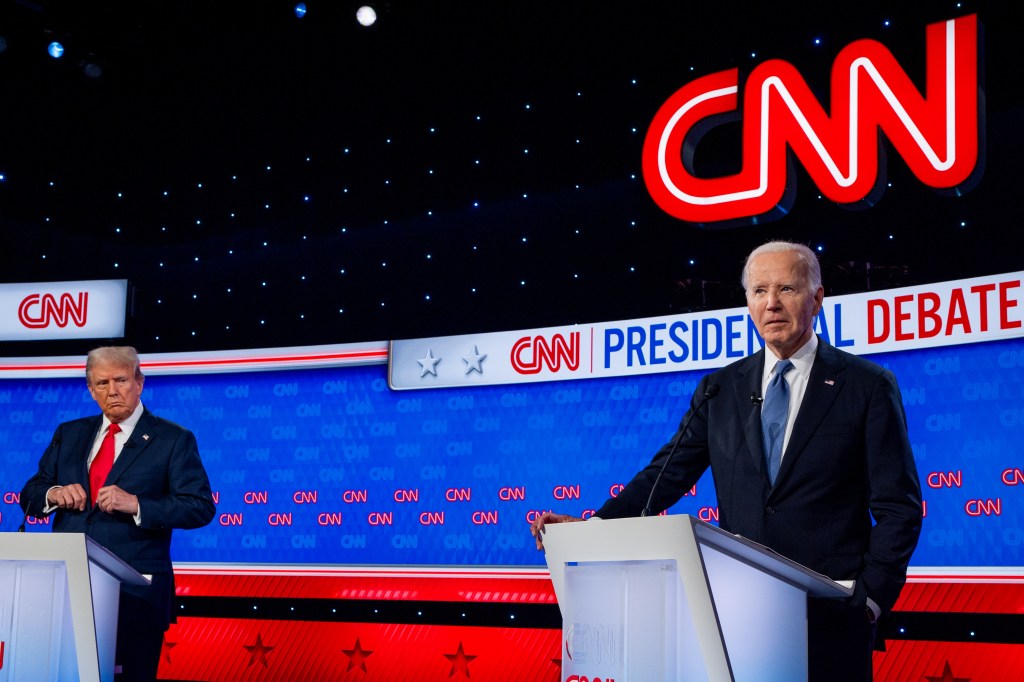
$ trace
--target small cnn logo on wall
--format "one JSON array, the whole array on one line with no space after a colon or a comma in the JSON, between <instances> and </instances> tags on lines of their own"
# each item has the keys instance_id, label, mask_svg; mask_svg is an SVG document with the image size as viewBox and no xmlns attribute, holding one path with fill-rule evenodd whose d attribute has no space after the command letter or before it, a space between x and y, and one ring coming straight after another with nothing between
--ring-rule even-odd
<instances>
[{"instance_id":1,"label":"small cnn logo on wall","mask_svg":"<svg viewBox=\"0 0 1024 682\"><path fill-rule=\"evenodd\" d=\"M795 182L786 166L795 155L823 195L838 204L870 205L880 197L885 183L884 149L879 138L884 137L921 183L938 190L969 189L979 179L980 104L978 76L978 24L976 14L926 26L925 93L921 92L888 48L873 39L856 40L840 51L832 65L830 102L824 107L795 66L777 58L754 67L741 86L738 69L722 71L693 80L671 96L656 113L643 144L642 163L645 182L652 198L666 213L692 223L748 223L755 218L779 218L789 210L795 196ZM703 136L712 128L736 117L742 118L741 166L738 173L716 177L699 177L693 160Z\"/></svg>"},{"instance_id":2,"label":"small cnn logo on wall","mask_svg":"<svg viewBox=\"0 0 1024 682\"><path fill-rule=\"evenodd\" d=\"M60 328L65 328L70 322L81 329L87 323L89 292L82 291L74 295L70 293L61 293L59 298L51 294L31 294L22 300L18 309L18 319L23 326L30 329L42 329L54 325Z\"/></svg>"}]
</instances>

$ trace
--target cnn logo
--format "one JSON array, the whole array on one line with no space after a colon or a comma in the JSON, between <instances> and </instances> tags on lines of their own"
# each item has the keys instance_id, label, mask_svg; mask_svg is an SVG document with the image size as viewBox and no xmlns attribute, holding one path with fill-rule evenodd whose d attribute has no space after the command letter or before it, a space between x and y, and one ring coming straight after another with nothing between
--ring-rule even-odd
<instances>
[{"instance_id":1,"label":"cnn logo","mask_svg":"<svg viewBox=\"0 0 1024 682\"><path fill-rule=\"evenodd\" d=\"M22 325L30 329L42 329L54 324L58 327L65 328L70 322L80 328L85 326L87 320L89 292L78 292L77 298L68 293L61 294L59 299L51 294L32 294L24 298L21 302L18 309L18 318Z\"/></svg>"}]
</instances>

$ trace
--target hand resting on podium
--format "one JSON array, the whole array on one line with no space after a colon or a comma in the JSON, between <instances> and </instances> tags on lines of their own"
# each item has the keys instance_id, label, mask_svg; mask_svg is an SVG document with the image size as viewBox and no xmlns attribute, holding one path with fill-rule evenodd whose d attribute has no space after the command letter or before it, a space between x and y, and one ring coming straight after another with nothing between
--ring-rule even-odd
<instances>
[{"instance_id":1,"label":"hand resting on podium","mask_svg":"<svg viewBox=\"0 0 1024 682\"><path fill-rule=\"evenodd\" d=\"M549 523L554 524L558 523L579 522L585 520L581 518L552 512L544 512L533 521L530 527L531 533L535 539L537 550L544 550L542 536L545 531L545 525Z\"/></svg>"}]
</instances>

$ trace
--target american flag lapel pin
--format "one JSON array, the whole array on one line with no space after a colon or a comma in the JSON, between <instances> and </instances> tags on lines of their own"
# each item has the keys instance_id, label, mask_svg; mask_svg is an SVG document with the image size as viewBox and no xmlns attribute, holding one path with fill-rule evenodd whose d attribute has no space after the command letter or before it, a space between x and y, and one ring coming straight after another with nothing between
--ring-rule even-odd
<instances>
[{"instance_id":1,"label":"american flag lapel pin","mask_svg":"<svg viewBox=\"0 0 1024 682\"><path fill-rule=\"evenodd\" d=\"M824 383L827 385L832 386L834 385L835 381L832 379L826 379Z\"/></svg>"},{"instance_id":2,"label":"american flag lapel pin","mask_svg":"<svg viewBox=\"0 0 1024 682\"><path fill-rule=\"evenodd\" d=\"M148 441L150 437L149 434L143 434L142 436L143 440Z\"/></svg>"}]
</instances>

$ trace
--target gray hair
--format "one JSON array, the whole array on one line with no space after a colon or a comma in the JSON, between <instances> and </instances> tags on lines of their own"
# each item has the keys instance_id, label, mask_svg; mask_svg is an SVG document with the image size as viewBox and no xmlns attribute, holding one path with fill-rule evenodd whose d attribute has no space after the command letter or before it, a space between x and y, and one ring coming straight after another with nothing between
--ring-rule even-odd
<instances>
[{"instance_id":1,"label":"gray hair","mask_svg":"<svg viewBox=\"0 0 1024 682\"><path fill-rule=\"evenodd\" d=\"M130 346L107 346L96 348L89 352L86 362L86 381L91 384L91 371L97 363L102 363L131 368L135 378L140 381L143 377L138 354L135 348Z\"/></svg>"},{"instance_id":2,"label":"gray hair","mask_svg":"<svg viewBox=\"0 0 1024 682\"><path fill-rule=\"evenodd\" d=\"M781 240L774 240L766 243L753 250L746 259L741 276L741 283L746 293L748 285L748 272L751 261L757 256L768 253L780 253L791 252L796 254L803 267L805 278L811 289L815 291L822 286L820 266L817 256L810 248L803 244Z\"/></svg>"}]
</instances>

